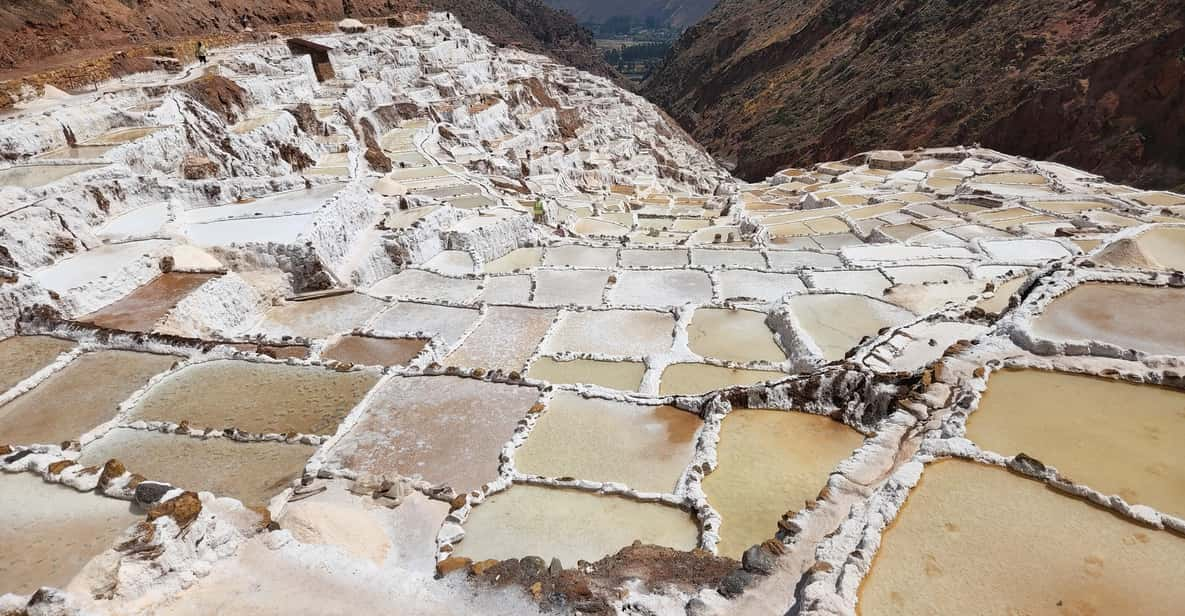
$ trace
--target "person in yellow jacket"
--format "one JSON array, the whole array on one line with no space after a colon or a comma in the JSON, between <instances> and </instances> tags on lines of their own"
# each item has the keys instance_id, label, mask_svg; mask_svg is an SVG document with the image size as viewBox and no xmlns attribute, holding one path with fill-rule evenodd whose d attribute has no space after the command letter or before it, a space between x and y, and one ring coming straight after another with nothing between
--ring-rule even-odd
<instances>
[{"instance_id":1,"label":"person in yellow jacket","mask_svg":"<svg viewBox=\"0 0 1185 616\"><path fill-rule=\"evenodd\" d=\"M201 64L206 64L208 59L207 49L203 41L198 41L195 54L197 58Z\"/></svg>"}]
</instances>

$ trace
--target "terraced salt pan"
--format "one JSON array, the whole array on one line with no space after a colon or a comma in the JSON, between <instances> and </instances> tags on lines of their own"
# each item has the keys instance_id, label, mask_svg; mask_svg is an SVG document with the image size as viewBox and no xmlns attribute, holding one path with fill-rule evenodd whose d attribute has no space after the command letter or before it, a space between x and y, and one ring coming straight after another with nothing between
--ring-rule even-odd
<instances>
[{"instance_id":1,"label":"terraced salt pan","mask_svg":"<svg viewBox=\"0 0 1185 616\"><path fill-rule=\"evenodd\" d=\"M691 249L691 260L693 265L705 267L716 267L720 266L733 267L749 267L763 269L767 267L765 258L759 251L751 250L747 251L741 250L725 250Z\"/></svg>"},{"instance_id":2,"label":"terraced salt pan","mask_svg":"<svg viewBox=\"0 0 1185 616\"><path fill-rule=\"evenodd\" d=\"M609 293L608 299L611 304L661 307L678 306L688 303L706 303L711 301L712 295L711 281L706 273L696 270L626 270L618 273L617 281Z\"/></svg>"},{"instance_id":3,"label":"terraced salt pan","mask_svg":"<svg viewBox=\"0 0 1185 616\"><path fill-rule=\"evenodd\" d=\"M544 352L551 354L562 352L598 354L633 357L669 352L672 347L675 323L674 317L671 313L634 310L599 310L595 311L565 312L557 323L544 346Z\"/></svg>"},{"instance_id":4,"label":"terraced salt pan","mask_svg":"<svg viewBox=\"0 0 1185 616\"><path fill-rule=\"evenodd\" d=\"M638 491L672 493L695 452L696 437L702 422L697 415L669 406L644 406L609 400L584 398L572 392L560 391L548 403L545 411L533 428L526 442L514 455L518 472L554 478L571 477L593 481L622 483Z\"/></svg>"},{"instance_id":5,"label":"terraced salt pan","mask_svg":"<svg viewBox=\"0 0 1185 616\"><path fill-rule=\"evenodd\" d=\"M1138 385L1108 379L1035 370L1006 370L993 373L978 408L968 419L967 436L984 449L1010 456L1022 452L1056 468L1064 475L1105 494L1118 494L1130 503L1148 505L1177 516L1185 515L1185 465L1180 456L1180 444L1185 436L1185 393L1149 385Z\"/></svg>"},{"instance_id":6,"label":"terraced salt pan","mask_svg":"<svg viewBox=\"0 0 1185 616\"><path fill-rule=\"evenodd\" d=\"M601 305L603 292L608 281L609 273L603 270L538 270L535 274L535 285L534 302L538 304L551 305L571 305L596 306Z\"/></svg>"},{"instance_id":7,"label":"terraced salt pan","mask_svg":"<svg viewBox=\"0 0 1185 616\"><path fill-rule=\"evenodd\" d=\"M0 545L4 546L5 556L0 562L0 593L31 594L43 586L63 588L82 570L88 561L113 546L122 533L144 518L129 502L78 491L68 487L47 483L32 473L2 473L0 477L0 518L5 522L0 527Z\"/></svg>"},{"instance_id":8,"label":"terraced salt pan","mask_svg":"<svg viewBox=\"0 0 1185 616\"><path fill-rule=\"evenodd\" d=\"M235 245L276 243L277 244L294 244L299 235L311 226L315 215L311 213L265 217L237 219L187 225L185 229L185 235L191 243L203 247L223 247Z\"/></svg>"},{"instance_id":9,"label":"terraced salt pan","mask_svg":"<svg viewBox=\"0 0 1185 616\"><path fill-rule=\"evenodd\" d=\"M251 433L272 433L333 434L338 424L374 385L379 377L372 371L339 372L316 366L302 366L227 360L215 360L185 367L152 387L130 412L135 419L179 422L185 419L196 427L220 429L232 427Z\"/></svg>"},{"instance_id":10,"label":"terraced salt pan","mask_svg":"<svg viewBox=\"0 0 1185 616\"><path fill-rule=\"evenodd\" d=\"M380 334L403 335L422 333L439 339L446 348L456 344L464 334L480 317L477 309L455 307L425 303L400 302L383 313L373 323L374 330Z\"/></svg>"},{"instance_id":11,"label":"terraced salt pan","mask_svg":"<svg viewBox=\"0 0 1185 616\"><path fill-rule=\"evenodd\" d=\"M882 328L902 325L914 318L913 313L883 301L859 295L837 294L816 294L790 297L786 304L800 327L821 351L826 361L835 361L841 359L866 336L876 335Z\"/></svg>"},{"instance_id":12,"label":"terraced salt pan","mask_svg":"<svg viewBox=\"0 0 1185 616\"><path fill-rule=\"evenodd\" d=\"M485 263L482 271L488 273L507 273L522 269L537 267L542 263L542 248L518 248L503 256Z\"/></svg>"},{"instance_id":13,"label":"terraced salt pan","mask_svg":"<svg viewBox=\"0 0 1185 616\"><path fill-rule=\"evenodd\" d=\"M166 202L138 208L111 219L96 232L100 237L116 239L130 237L141 237L154 234L160 230L169 220L169 206Z\"/></svg>"},{"instance_id":14,"label":"terraced salt pan","mask_svg":"<svg viewBox=\"0 0 1185 616\"><path fill-rule=\"evenodd\" d=\"M1002 314L1008 308L1012 296L1018 292L1025 282L1028 277L1021 275L996 285L993 297L981 301L976 305L987 314L996 315Z\"/></svg>"},{"instance_id":15,"label":"terraced salt pan","mask_svg":"<svg viewBox=\"0 0 1185 616\"><path fill-rule=\"evenodd\" d=\"M311 339L325 338L335 333L349 331L362 325L389 304L362 294L348 293L342 295L298 301L290 301L270 309L256 326L249 328L248 333L260 333L276 337L289 336L298 336Z\"/></svg>"},{"instance_id":16,"label":"terraced salt pan","mask_svg":"<svg viewBox=\"0 0 1185 616\"><path fill-rule=\"evenodd\" d=\"M112 145L81 145L72 147L67 146L36 157L37 160L95 160L103 158L107 153L116 147Z\"/></svg>"},{"instance_id":17,"label":"terraced salt pan","mask_svg":"<svg viewBox=\"0 0 1185 616\"><path fill-rule=\"evenodd\" d=\"M973 605L977 614L1128 614L1167 615L1179 613L1185 590L1177 583L1179 564L1185 557L1185 538L1140 526L1000 468L951 459L930 465L886 532L872 568L859 591L858 613L864 616L896 614L961 614Z\"/></svg>"},{"instance_id":18,"label":"terraced salt pan","mask_svg":"<svg viewBox=\"0 0 1185 616\"><path fill-rule=\"evenodd\" d=\"M1063 258L1069 256L1070 252L1058 242L1052 240L1038 239L1015 239L1011 240L988 240L982 242L982 247L993 260L1013 263L1036 263Z\"/></svg>"},{"instance_id":19,"label":"terraced salt pan","mask_svg":"<svg viewBox=\"0 0 1185 616\"><path fill-rule=\"evenodd\" d=\"M646 369L645 363L622 361L605 361L580 359L563 361L548 357L538 357L531 365L527 372L527 377L543 380L555 384L591 384L624 391L638 391Z\"/></svg>"},{"instance_id":20,"label":"terraced salt pan","mask_svg":"<svg viewBox=\"0 0 1185 616\"><path fill-rule=\"evenodd\" d=\"M467 252L455 250L446 250L438 254L424 263L423 267L440 271L442 273L459 275L473 273L475 270L475 265L473 259Z\"/></svg>"},{"instance_id":21,"label":"terraced salt pan","mask_svg":"<svg viewBox=\"0 0 1185 616\"><path fill-rule=\"evenodd\" d=\"M215 274L168 272L162 274L118 301L81 318L81 321L88 322L102 327L126 331L149 332L184 298L203 284L217 277Z\"/></svg>"},{"instance_id":22,"label":"terraced salt pan","mask_svg":"<svg viewBox=\"0 0 1185 616\"><path fill-rule=\"evenodd\" d=\"M30 189L43 187L76 174L104 167L106 163L97 164L89 163L87 164L50 165L28 165L16 166L5 169L0 169L0 186L10 186L20 188Z\"/></svg>"},{"instance_id":23,"label":"terraced salt pan","mask_svg":"<svg viewBox=\"0 0 1185 616\"><path fill-rule=\"evenodd\" d=\"M499 455L504 444L509 441L517 424L535 403L540 393L535 388L500 384L474 379L446 376L395 378L376 390L360 420L328 454L330 462L358 472L390 475L419 476L435 484L447 484L462 493L498 478Z\"/></svg>"},{"instance_id":24,"label":"terraced salt pan","mask_svg":"<svg viewBox=\"0 0 1185 616\"><path fill-rule=\"evenodd\" d=\"M0 443L23 444L56 444L69 440L77 440L85 433L114 417L119 405L153 376L169 369L179 357L114 350L105 350L84 354L34 388L0 407Z\"/></svg>"},{"instance_id":25,"label":"terraced salt pan","mask_svg":"<svg viewBox=\"0 0 1185 616\"><path fill-rule=\"evenodd\" d=\"M478 298L481 301L489 303L511 303L520 304L529 302L532 286L532 281L530 275L509 275L507 276L490 276L485 279L483 289Z\"/></svg>"},{"instance_id":26,"label":"terraced salt pan","mask_svg":"<svg viewBox=\"0 0 1185 616\"><path fill-rule=\"evenodd\" d=\"M574 245L548 247L542 264L550 266L564 266L610 268L616 267L617 261L617 249L613 248L593 247Z\"/></svg>"},{"instance_id":27,"label":"terraced salt pan","mask_svg":"<svg viewBox=\"0 0 1185 616\"><path fill-rule=\"evenodd\" d=\"M489 307L486 314L476 329L466 337L460 346L443 360L444 364L471 368L500 369L507 372L516 371L521 372L558 314L557 310L504 306Z\"/></svg>"},{"instance_id":28,"label":"terraced salt pan","mask_svg":"<svg viewBox=\"0 0 1185 616\"><path fill-rule=\"evenodd\" d=\"M693 518L686 512L667 506L571 489L557 489L517 483L506 491L492 496L473 509L465 525L465 537L456 547L454 554L475 560L520 558L531 555L541 557L546 561L557 557L564 566L572 567L580 560L592 562L614 553L636 541L686 550L697 547L698 531Z\"/></svg>"},{"instance_id":29,"label":"terraced salt pan","mask_svg":"<svg viewBox=\"0 0 1185 616\"><path fill-rule=\"evenodd\" d=\"M111 275L145 257L161 252L170 242L160 240L148 240L118 244L105 244L62 260L52 265L34 272L33 277L45 288L62 293L106 275ZM145 267L156 267L155 263L146 262Z\"/></svg>"},{"instance_id":30,"label":"terraced salt pan","mask_svg":"<svg viewBox=\"0 0 1185 616\"><path fill-rule=\"evenodd\" d=\"M765 324L766 314L762 312L701 307L696 310L688 327L688 344L691 351L703 357L741 362L764 361L777 363L786 360L785 354L777 344L773 333Z\"/></svg>"},{"instance_id":31,"label":"terraced salt pan","mask_svg":"<svg viewBox=\"0 0 1185 616\"><path fill-rule=\"evenodd\" d=\"M621 265L625 267L686 267L689 263L689 256L686 249L671 249L667 250L655 249L650 250L642 249L622 249L620 257Z\"/></svg>"},{"instance_id":32,"label":"terraced salt pan","mask_svg":"<svg viewBox=\"0 0 1185 616\"><path fill-rule=\"evenodd\" d=\"M349 335L340 338L325 348L320 355L325 359L361 365L404 366L421 353L429 341L417 338L387 338Z\"/></svg>"},{"instance_id":33,"label":"terraced salt pan","mask_svg":"<svg viewBox=\"0 0 1185 616\"><path fill-rule=\"evenodd\" d=\"M885 290L893 284L877 270L836 270L812 272L809 274L814 288L830 291L835 291L847 293L855 293L878 297L882 295Z\"/></svg>"},{"instance_id":34,"label":"terraced salt pan","mask_svg":"<svg viewBox=\"0 0 1185 616\"><path fill-rule=\"evenodd\" d=\"M268 442L241 442L223 438L199 439L188 436L125 428L115 428L84 447L79 460L81 464L100 466L110 459L118 459L132 472L191 491L207 491L219 496L236 498L248 506L266 506L269 500L301 476L305 463L315 450L314 446Z\"/></svg>"},{"instance_id":35,"label":"terraced salt pan","mask_svg":"<svg viewBox=\"0 0 1185 616\"><path fill-rule=\"evenodd\" d=\"M1185 227L1173 226L1155 226L1132 238L1118 241L1104 250L1092 260L1104 265L1145 269L1185 270ZM1131 242L1135 242L1135 250L1132 250Z\"/></svg>"},{"instance_id":36,"label":"terraced salt pan","mask_svg":"<svg viewBox=\"0 0 1185 616\"><path fill-rule=\"evenodd\" d=\"M1133 349L1152 354L1185 355L1185 331L1178 327L1165 327L1178 318L1185 306L1185 289L1108 283L1085 283L1056 298L1034 321L1032 331L1035 337L1058 341L1098 341L1115 345L1123 349Z\"/></svg>"},{"instance_id":37,"label":"terraced salt pan","mask_svg":"<svg viewBox=\"0 0 1185 616\"><path fill-rule=\"evenodd\" d=\"M449 505L416 492L409 493L393 509L368 495L356 495L347 491L347 481L322 482L317 488L326 487L325 491L287 505L278 523L299 541L306 544L335 546L358 558L370 560L378 565L389 564L422 571L433 571L436 537L442 521L449 511Z\"/></svg>"},{"instance_id":38,"label":"terraced salt pan","mask_svg":"<svg viewBox=\"0 0 1185 616\"><path fill-rule=\"evenodd\" d=\"M447 301L459 303L467 302L477 295L480 282L476 279L458 278L448 277L428 271L416 269L408 269L377 282L367 291L372 295L402 298Z\"/></svg>"},{"instance_id":39,"label":"terraced salt pan","mask_svg":"<svg viewBox=\"0 0 1185 616\"><path fill-rule=\"evenodd\" d=\"M790 411L755 409L735 409L724 418L717 447L717 466L703 479L703 488L710 503L721 516L719 554L739 560L746 549L773 537L783 514L799 509L804 502L812 501L826 484L829 475L837 464L861 444L863 437L847 426L825 417Z\"/></svg>"},{"instance_id":40,"label":"terraced salt pan","mask_svg":"<svg viewBox=\"0 0 1185 616\"><path fill-rule=\"evenodd\" d=\"M307 214L315 211L327 202L345 186L341 183L330 183L308 189L279 193L263 198L242 203L194 209L186 211L179 217L181 221L190 224L206 223L220 220L257 217L273 217L291 214Z\"/></svg>"},{"instance_id":41,"label":"terraced salt pan","mask_svg":"<svg viewBox=\"0 0 1185 616\"><path fill-rule=\"evenodd\" d=\"M5 392L51 363L61 354L69 351L75 347L75 342L47 336L14 336L0 340L0 393Z\"/></svg>"},{"instance_id":42,"label":"terraced salt pan","mask_svg":"<svg viewBox=\"0 0 1185 616\"><path fill-rule=\"evenodd\" d=\"M716 273L719 294L723 299L746 297L765 302L776 302L788 293L798 293L807 290L798 275L772 272L761 272L750 270L721 270Z\"/></svg>"},{"instance_id":43,"label":"terraced salt pan","mask_svg":"<svg viewBox=\"0 0 1185 616\"><path fill-rule=\"evenodd\" d=\"M743 386L768 381L774 381L786 378L785 374L774 371L728 368L708 364L690 363L676 363L668 366L662 374L659 390L659 395L699 395L717 390L735 386Z\"/></svg>"},{"instance_id":44,"label":"terraced salt pan","mask_svg":"<svg viewBox=\"0 0 1185 616\"><path fill-rule=\"evenodd\" d=\"M875 369L886 372L912 372L920 369L939 359L948 348L959 340L972 340L987 330L985 326L954 321L945 322L941 321L920 323L898 331L890 339L873 350L870 357L865 363Z\"/></svg>"}]
</instances>

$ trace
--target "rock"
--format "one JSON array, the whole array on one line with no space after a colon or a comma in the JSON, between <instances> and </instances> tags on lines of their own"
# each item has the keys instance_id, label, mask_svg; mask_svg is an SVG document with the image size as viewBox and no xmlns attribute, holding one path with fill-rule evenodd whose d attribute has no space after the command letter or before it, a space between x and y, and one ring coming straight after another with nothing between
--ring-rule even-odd
<instances>
[{"instance_id":1,"label":"rock","mask_svg":"<svg viewBox=\"0 0 1185 616\"><path fill-rule=\"evenodd\" d=\"M541 574L547 565L541 557L533 556L528 556L520 559L524 575L528 578L536 578Z\"/></svg>"},{"instance_id":2,"label":"rock","mask_svg":"<svg viewBox=\"0 0 1185 616\"><path fill-rule=\"evenodd\" d=\"M472 564L472 570L475 575L480 576L484 574L486 571L500 563L500 561L493 559L488 559Z\"/></svg>"},{"instance_id":3,"label":"rock","mask_svg":"<svg viewBox=\"0 0 1185 616\"><path fill-rule=\"evenodd\" d=\"M873 169L896 171L905 169L912 166L912 162L906 160L904 156L898 151L887 150L889 151L879 151L870 153L868 159L868 166Z\"/></svg>"},{"instance_id":4,"label":"rock","mask_svg":"<svg viewBox=\"0 0 1185 616\"><path fill-rule=\"evenodd\" d=\"M154 507L148 514L148 521L153 521L161 517L167 516L173 518L180 527L185 528L194 521L201 512L202 506L199 498L195 492L187 491Z\"/></svg>"},{"instance_id":5,"label":"rock","mask_svg":"<svg viewBox=\"0 0 1185 616\"><path fill-rule=\"evenodd\" d=\"M749 572L765 575L771 574L775 568L777 560L775 555L761 545L754 545L746 550L742 556L742 564L745 570Z\"/></svg>"},{"instance_id":6,"label":"rock","mask_svg":"<svg viewBox=\"0 0 1185 616\"><path fill-rule=\"evenodd\" d=\"M71 466L77 464L72 460L59 460L59 461L52 463L48 466L48 472L52 475L59 475L62 471Z\"/></svg>"},{"instance_id":7,"label":"rock","mask_svg":"<svg viewBox=\"0 0 1185 616\"><path fill-rule=\"evenodd\" d=\"M1043 478L1047 472L1047 468L1042 462L1023 453L1019 453L1007 462L1007 467L1016 473L1036 478Z\"/></svg>"},{"instance_id":8,"label":"rock","mask_svg":"<svg viewBox=\"0 0 1185 616\"><path fill-rule=\"evenodd\" d=\"M99 478L98 485L100 489L104 488L112 481L122 476L127 473L126 468L123 463L116 459L109 459L104 466L102 473Z\"/></svg>"},{"instance_id":9,"label":"rock","mask_svg":"<svg viewBox=\"0 0 1185 616\"><path fill-rule=\"evenodd\" d=\"M697 597L694 597L689 600L685 606L685 616L713 616L716 612L711 608L701 599Z\"/></svg>"},{"instance_id":10,"label":"rock","mask_svg":"<svg viewBox=\"0 0 1185 616\"><path fill-rule=\"evenodd\" d=\"M134 498L137 503L146 508L155 505L168 492L174 488L171 485L153 481L142 481L135 487Z\"/></svg>"},{"instance_id":11,"label":"rock","mask_svg":"<svg viewBox=\"0 0 1185 616\"><path fill-rule=\"evenodd\" d=\"M563 571L563 567L561 561L557 558L553 557L549 565L548 570L549 574L553 576L557 576Z\"/></svg>"},{"instance_id":12,"label":"rock","mask_svg":"<svg viewBox=\"0 0 1185 616\"><path fill-rule=\"evenodd\" d=\"M737 569L724 577L721 581L717 589L720 594L727 598L733 598L741 595L748 586L755 580L757 576L742 569Z\"/></svg>"},{"instance_id":13,"label":"rock","mask_svg":"<svg viewBox=\"0 0 1185 616\"><path fill-rule=\"evenodd\" d=\"M472 562L469 558L461 557L450 557L436 563L437 577L443 577L455 571L468 569Z\"/></svg>"},{"instance_id":14,"label":"rock","mask_svg":"<svg viewBox=\"0 0 1185 616\"><path fill-rule=\"evenodd\" d=\"M367 29L365 24L356 19L348 18L338 22L337 27L341 32L353 34L354 33L359 33L363 32Z\"/></svg>"},{"instance_id":15,"label":"rock","mask_svg":"<svg viewBox=\"0 0 1185 616\"><path fill-rule=\"evenodd\" d=\"M217 177L220 171L218 164L205 157L193 155L189 155L182 160L181 167L181 174L185 179L190 180L211 179Z\"/></svg>"}]
</instances>

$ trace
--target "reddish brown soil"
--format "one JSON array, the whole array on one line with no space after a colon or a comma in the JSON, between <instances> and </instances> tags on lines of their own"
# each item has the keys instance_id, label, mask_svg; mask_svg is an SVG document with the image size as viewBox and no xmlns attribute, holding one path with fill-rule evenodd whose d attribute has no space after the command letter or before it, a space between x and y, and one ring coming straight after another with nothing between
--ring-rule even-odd
<instances>
[{"instance_id":1,"label":"reddish brown soil","mask_svg":"<svg viewBox=\"0 0 1185 616\"><path fill-rule=\"evenodd\" d=\"M710 15L683 35L664 65L643 85L643 93L663 106L717 156L736 163L739 176L755 180L786 166L837 159L868 149L979 143L1016 154L1059 161L1106 175L1111 179L1158 187L1185 187L1185 3L1153 0L1000 0L984 2L945 0L722 0Z\"/></svg>"},{"instance_id":2,"label":"reddish brown soil","mask_svg":"<svg viewBox=\"0 0 1185 616\"><path fill-rule=\"evenodd\" d=\"M27 78L34 87L48 82L64 89L77 89L119 73L148 67L148 61L136 59L160 55L190 61L198 38L212 45L242 42L256 35L243 35L242 19L261 36L273 31L284 33L332 31L334 22L346 16L380 22L393 15L429 9L454 13L467 27L500 43L554 56L557 60L605 75L613 74L594 47L591 34L566 14L550 9L537 0L6 0L0 3L0 82ZM9 94L16 84L0 84L0 109L11 103ZM125 52L131 59L112 59L116 51ZM49 72L55 74L30 77Z\"/></svg>"}]
</instances>

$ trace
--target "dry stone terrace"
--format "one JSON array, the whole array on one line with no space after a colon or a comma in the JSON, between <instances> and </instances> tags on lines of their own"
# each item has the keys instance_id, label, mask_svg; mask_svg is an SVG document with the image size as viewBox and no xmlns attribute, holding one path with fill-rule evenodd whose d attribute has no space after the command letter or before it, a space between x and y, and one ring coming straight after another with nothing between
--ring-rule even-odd
<instances>
[{"instance_id":1,"label":"dry stone terrace","mask_svg":"<svg viewBox=\"0 0 1185 616\"><path fill-rule=\"evenodd\" d=\"M631 613L735 614L955 613L1046 577L1050 583L1018 593L999 609L1035 612L1066 604L1081 612L1171 614L1185 597L1167 576L1185 560L1185 463L1174 453L1185 423L1185 344L1173 324L1184 306L1185 196L1115 185L1077 170L974 147L871 152L746 184L735 180L651 105L604 80L485 40L437 13L417 25L324 37L337 78L319 83L308 57L293 57L282 40L212 51L211 68L129 76L91 93L29 99L0 126L0 258L0 531L22 554L0 558L0 613L326 613L398 604L425 614ZM236 101L203 95L210 87L243 91Z\"/></svg>"}]
</instances>

